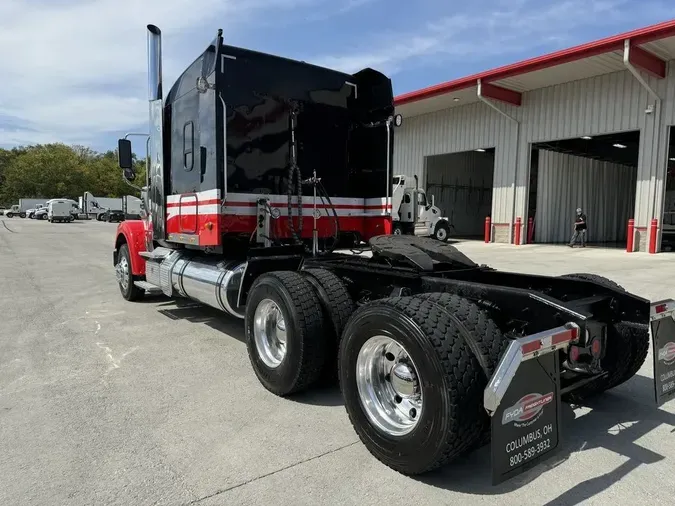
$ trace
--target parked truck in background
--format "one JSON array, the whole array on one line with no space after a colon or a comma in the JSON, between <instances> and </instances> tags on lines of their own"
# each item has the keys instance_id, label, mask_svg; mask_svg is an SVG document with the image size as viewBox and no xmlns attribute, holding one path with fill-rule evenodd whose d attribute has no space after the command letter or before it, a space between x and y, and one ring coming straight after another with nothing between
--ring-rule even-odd
<instances>
[{"instance_id":1,"label":"parked truck in background","mask_svg":"<svg viewBox=\"0 0 675 506\"><path fill-rule=\"evenodd\" d=\"M393 180L392 203L392 226L394 235L411 235L431 237L441 241L447 241L453 228L447 217L443 216L441 211L435 204L433 194L430 202L424 189L419 188L417 174L413 177L402 175L394 175Z\"/></svg>"},{"instance_id":2,"label":"parked truck in background","mask_svg":"<svg viewBox=\"0 0 675 506\"><path fill-rule=\"evenodd\" d=\"M193 299L242 320L250 365L262 386L276 395L287 396L309 389L320 379L337 375L345 408L356 433L373 456L397 471L413 476L433 470L492 440L493 483L505 480L548 457L561 446L560 400L579 401L616 387L633 377L645 362L649 349L649 325L653 333L655 392L658 405L675 396L675 382L662 380L675 376L675 300L653 302L630 293L609 279L588 273L548 276L503 272L473 262L453 246L428 237L391 234L392 154L396 128L403 120L395 114L391 80L371 68L350 74L224 44L221 31L164 96L161 72L161 32L155 25L148 25L148 50L150 131L144 219L120 222L112 240L112 263L122 298L135 302L150 294ZM339 234L358 234L369 244L371 256L337 251ZM119 165L127 182L136 181L130 140L118 141ZM287 166L278 165L282 153Z\"/></svg>"},{"instance_id":3,"label":"parked truck in background","mask_svg":"<svg viewBox=\"0 0 675 506\"><path fill-rule=\"evenodd\" d=\"M126 195L122 197L122 211L124 215L124 219L131 220L140 220L142 216L143 202L140 198L130 195Z\"/></svg>"},{"instance_id":4,"label":"parked truck in background","mask_svg":"<svg viewBox=\"0 0 675 506\"><path fill-rule=\"evenodd\" d=\"M26 216L26 212L22 210L21 211L20 205L12 205L9 209L5 211L4 215L9 218L12 218L17 216L21 218L25 218Z\"/></svg>"},{"instance_id":5,"label":"parked truck in background","mask_svg":"<svg viewBox=\"0 0 675 506\"><path fill-rule=\"evenodd\" d=\"M31 219L35 219L36 218L35 213L44 207L44 205L42 204L37 204L35 207L26 211L26 217Z\"/></svg>"},{"instance_id":6,"label":"parked truck in background","mask_svg":"<svg viewBox=\"0 0 675 506\"><path fill-rule=\"evenodd\" d=\"M47 218L50 223L60 222L61 223L74 221L72 210L72 203L66 200L54 199L49 202L47 210Z\"/></svg>"},{"instance_id":7,"label":"parked truck in background","mask_svg":"<svg viewBox=\"0 0 675 506\"><path fill-rule=\"evenodd\" d=\"M48 212L50 203L55 202L67 203L69 206L71 216L73 220L77 219L80 211L78 204L75 200L66 198L57 198L55 199L51 199L47 201L44 206L36 210L33 214L33 218L40 220L48 219Z\"/></svg>"},{"instance_id":8,"label":"parked truck in background","mask_svg":"<svg viewBox=\"0 0 675 506\"><path fill-rule=\"evenodd\" d=\"M124 198L96 197L90 192L86 191L82 197L79 197L79 206L81 209L81 215L86 219L95 219L98 221L122 221L124 213Z\"/></svg>"},{"instance_id":9,"label":"parked truck in background","mask_svg":"<svg viewBox=\"0 0 675 506\"><path fill-rule=\"evenodd\" d=\"M22 211L26 212L30 209L35 209L37 206L39 204L45 207L49 199L37 198L20 198L19 201L19 206Z\"/></svg>"}]
</instances>

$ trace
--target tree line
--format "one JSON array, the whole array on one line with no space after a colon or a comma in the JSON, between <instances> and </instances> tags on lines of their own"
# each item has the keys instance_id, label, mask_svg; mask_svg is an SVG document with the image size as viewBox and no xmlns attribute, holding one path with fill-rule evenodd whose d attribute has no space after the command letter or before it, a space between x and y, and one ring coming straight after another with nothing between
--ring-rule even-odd
<instances>
[{"instance_id":1,"label":"tree line","mask_svg":"<svg viewBox=\"0 0 675 506\"><path fill-rule=\"evenodd\" d=\"M22 198L70 198L76 201L86 190L99 197L121 197L125 195L141 196L139 192L124 181L117 160L117 150L98 152L83 146L55 143L5 149L0 148L0 206L7 207L17 203ZM145 159L139 160L134 156L137 177L133 184L141 187L145 180Z\"/></svg>"}]
</instances>

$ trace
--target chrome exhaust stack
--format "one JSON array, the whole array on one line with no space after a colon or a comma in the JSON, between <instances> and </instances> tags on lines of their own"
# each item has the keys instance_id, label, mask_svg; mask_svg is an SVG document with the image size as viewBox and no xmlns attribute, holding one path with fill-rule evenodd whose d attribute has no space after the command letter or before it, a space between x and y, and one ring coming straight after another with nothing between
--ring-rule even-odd
<instances>
[{"instance_id":1,"label":"chrome exhaust stack","mask_svg":"<svg viewBox=\"0 0 675 506\"><path fill-rule=\"evenodd\" d=\"M151 24L147 26L148 74L148 98L149 102L163 99L162 80L162 47L161 30L156 26Z\"/></svg>"},{"instance_id":2,"label":"chrome exhaust stack","mask_svg":"<svg viewBox=\"0 0 675 506\"><path fill-rule=\"evenodd\" d=\"M148 145L148 157L149 161L148 176L149 185L147 196L150 230L152 230L154 240L162 244L166 235L166 219L163 162L163 94L162 71L162 44L161 31L156 25L147 25L148 77L149 120L150 134Z\"/></svg>"}]
</instances>

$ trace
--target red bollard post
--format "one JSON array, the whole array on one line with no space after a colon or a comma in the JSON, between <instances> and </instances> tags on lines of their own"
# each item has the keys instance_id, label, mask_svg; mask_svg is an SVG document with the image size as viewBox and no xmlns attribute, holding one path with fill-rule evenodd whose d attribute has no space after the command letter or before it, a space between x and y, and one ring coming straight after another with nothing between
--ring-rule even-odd
<instances>
[{"instance_id":1,"label":"red bollard post","mask_svg":"<svg viewBox=\"0 0 675 506\"><path fill-rule=\"evenodd\" d=\"M534 220L531 216L528 219L528 229L527 242L528 244L532 244L533 242L534 228Z\"/></svg>"},{"instance_id":2,"label":"red bollard post","mask_svg":"<svg viewBox=\"0 0 675 506\"><path fill-rule=\"evenodd\" d=\"M649 240L649 254L656 254L657 233L658 227L658 220L654 218L651 220L651 224Z\"/></svg>"},{"instance_id":3,"label":"red bollard post","mask_svg":"<svg viewBox=\"0 0 675 506\"><path fill-rule=\"evenodd\" d=\"M517 217L515 223L515 241L514 241L516 245L519 245L521 240L521 225L522 225L520 217Z\"/></svg>"},{"instance_id":4,"label":"red bollard post","mask_svg":"<svg viewBox=\"0 0 675 506\"><path fill-rule=\"evenodd\" d=\"M489 216L485 218L484 239L485 244L486 243L490 243L491 235L491 219Z\"/></svg>"},{"instance_id":5,"label":"red bollard post","mask_svg":"<svg viewBox=\"0 0 675 506\"><path fill-rule=\"evenodd\" d=\"M629 219L628 221L627 234L627 244L626 251L630 253L634 251L634 219Z\"/></svg>"}]
</instances>

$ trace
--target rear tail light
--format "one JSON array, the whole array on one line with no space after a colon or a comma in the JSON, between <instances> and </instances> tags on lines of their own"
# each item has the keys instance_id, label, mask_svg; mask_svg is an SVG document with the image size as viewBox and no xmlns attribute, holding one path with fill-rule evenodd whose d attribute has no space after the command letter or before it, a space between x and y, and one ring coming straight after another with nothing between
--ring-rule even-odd
<instances>
[{"instance_id":1,"label":"rear tail light","mask_svg":"<svg viewBox=\"0 0 675 506\"><path fill-rule=\"evenodd\" d=\"M591 352L594 358L599 358L601 354L602 350L602 348L601 343L599 339L596 339L592 341L591 348Z\"/></svg>"},{"instance_id":2,"label":"rear tail light","mask_svg":"<svg viewBox=\"0 0 675 506\"><path fill-rule=\"evenodd\" d=\"M527 337L527 342L521 343L521 352L523 357L530 358L537 356L542 353L547 353L568 347L572 341L576 341L579 335L579 327L571 322L562 326L535 334Z\"/></svg>"}]
</instances>

